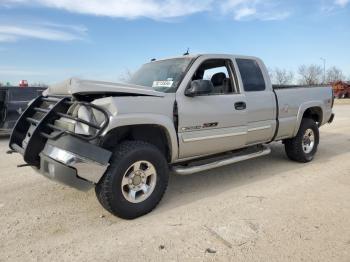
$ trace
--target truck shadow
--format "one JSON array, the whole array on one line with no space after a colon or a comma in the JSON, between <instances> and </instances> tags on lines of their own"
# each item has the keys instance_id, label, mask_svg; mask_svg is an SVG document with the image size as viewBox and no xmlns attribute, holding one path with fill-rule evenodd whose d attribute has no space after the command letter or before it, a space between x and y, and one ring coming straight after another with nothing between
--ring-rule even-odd
<instances>
[{"instance_id":1,"label":"truck shadow","mask_svg":"<svg viewBox=\"0 0 350 262\"><path fill-rule=\"evenodd\" d=\"M313 162L308 164L302 164L290 161L286 156L284 150L284 146L280 143L275 143L271 144L272 151L270 155L259 158L253 159L227 166L187 176L181 176L171 175L167 192L160 204L156 209L146 216L151 216L166 212L178 207L184 206L196 201L218 195L230 190L252 183L256 183L262 180L277 176L282 178L287 176L286 173L294 170L297 176L303 168L309 165L315 165L332 161L333 158L350 152L350 134L325 132L321 134L321 141L318 152ZM36 204L42 208L53 204L61 203L61 198L70 199L76 199L73 201L68 201L62 202L67 210L75 210L77 202L83 206L79 207L88 213L93 212L96 216L96 212L100 212L104 209L95 200L95 194L92 190L86 194L64 186L59 185L53 182L44 180L44 178L38 178L38 180L27 182L23 187L28 190L36 187L41 188L42 184L46 183L46 189L54 195L51 199L43 198ZM8 137L0 137L1 151L3 155L8 148ZM29 196L28 202L35 201L36 193ZM111 223L118 223L121 221L111 215ZM76 201L77 197L82 200ZM75 212L66 212L75 214ZM8 158L18 157L12 156Z\"/></svg>"},{"instance_id":2,"label":"truck shadow","mask_svg":"<svg viewBox=\"0 0 350 262\"><path fill-rule=\"evenodd\" d=\"M187 176L182 176L172 175L170 179L168 189L163 200L157 209L152 212L156 215L159 212L165 212L171 209L194 202L198 200L220 194L228 190L232 190L241 186L252 183L275 176L286 177L284 173L295 170L299 170L308 165L314 165L318 163L324 163L330 161L334 157L350 152L350 136L346 136L342 134L333 134L327 139L323 140L320 144L317 155L312 163L304 164L291 161L288 159L284 151L284 145L281 143L272 143L271 146L272 151L270 155L211 170Z\"/></svg>"}]
</instances>

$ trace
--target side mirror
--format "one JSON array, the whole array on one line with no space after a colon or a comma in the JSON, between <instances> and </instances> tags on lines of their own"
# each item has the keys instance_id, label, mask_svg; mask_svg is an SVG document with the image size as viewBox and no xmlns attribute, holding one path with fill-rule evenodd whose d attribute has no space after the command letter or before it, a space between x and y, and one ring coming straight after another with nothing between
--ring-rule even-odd
<instances>
[{"instance_id":1,"label":"side mirror","mask_svg":"<svg viewBox=\"0 0 350 262\"><path fill-rule=\"evenodd\" d=\"M190 87L185 90L185 95L191 97L193 97L197 95L202 95L209 94L211 93L213 89L213 85L211 81L209 80L195 80L191 82Z\"/></svg>"}]
</instances>

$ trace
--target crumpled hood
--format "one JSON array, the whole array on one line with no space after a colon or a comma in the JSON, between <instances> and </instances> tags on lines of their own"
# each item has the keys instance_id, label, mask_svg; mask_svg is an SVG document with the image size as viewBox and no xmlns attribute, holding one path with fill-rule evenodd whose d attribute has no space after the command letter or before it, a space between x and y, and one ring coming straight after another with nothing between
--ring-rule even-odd
<instances>
[{"instance_id":1,"label":"crumpled hood","mask_svg":"<svg viewBox=\"0 0 350 262\"><path fill-rule=\"evenodd\" d=\"M120 94L141 95L163 97L166 95L164 93L152 90L149 90L144 87L136 85L121 83L116 83L97 81L88 80L84 80L76 78L71 78L69 79L57 84L51 85L44 91L43 95L64 95L87 94Z\"/></svg>"}]
</instances>

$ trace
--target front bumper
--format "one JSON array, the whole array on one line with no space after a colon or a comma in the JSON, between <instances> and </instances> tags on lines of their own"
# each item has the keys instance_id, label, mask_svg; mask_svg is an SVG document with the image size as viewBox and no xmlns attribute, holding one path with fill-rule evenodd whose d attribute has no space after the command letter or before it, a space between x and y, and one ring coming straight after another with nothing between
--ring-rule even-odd
<instances>
[{"instance_id":1,"label":"front bumper","mask_svg":"<svg viewBox=\"0 0 350 262\"><path fill-rule=\"evenodd\" d=\"M111 152L97 146L81 140L68 134L67 136L63 136L56 140L49 140L40 154L40 169L37 170L47 178L57 181L80 190L87 190L94 186L94 184L98 183L108 167L111 154Z\"/></svg>"},{"instance_id":2,"label":"front bumper","mask_svg":"<svg viewBox=\"0 0 350 262\"><path fill-rule=\"evenodd\" d=\"M54 180L62 184L67 185L74 188L82 191L86 191L92 188L93 184L91 182L81 179L77 174L77 170L54 160L42 154L41 158L41 162L40 169L34 168L34 169L47 178Z\"/></svg>"},{"instance_id":3,"label":"front bumper","mask_svg":"<svg viewBox=\"0 0 350 262\"><path fill-rule=\"evenodd\" d=\"M28 107L19 118L14 127L10 138L9 145L12 150L21 154L25 162L45 176L81 190L88 188L99 182L108 166L109 160L111 156L111 152L95 145L93 141L97 140L108 124L108 114L104 109L92 104L85 102L75 101L70 97L48 97L38 96ZM69 110L73 104L89 107L100 112L105 118L103 122L99 125L84 120L71 114ZM90 136L85 136L77 134L59 126L55 126L55 122L62 117L76 121L78 123L83 123L96 130L95 134Z\"/></svg>"}]
</instances>

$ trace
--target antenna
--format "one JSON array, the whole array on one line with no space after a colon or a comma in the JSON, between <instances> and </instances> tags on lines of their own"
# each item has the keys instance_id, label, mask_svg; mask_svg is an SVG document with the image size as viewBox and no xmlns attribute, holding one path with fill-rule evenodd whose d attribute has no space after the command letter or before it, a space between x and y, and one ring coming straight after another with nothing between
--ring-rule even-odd
<instances>
[{"instance_id":1,"label":"antenna","mask_svg":"<svg viewBox=\"0 0 350 262\"><path fill-rule=\"evenodd\" d=\"M182 55L185 56L189 55L189 53L190 49L188 48L187 47L187 51Z\"/></svg>"}]
</instances>

